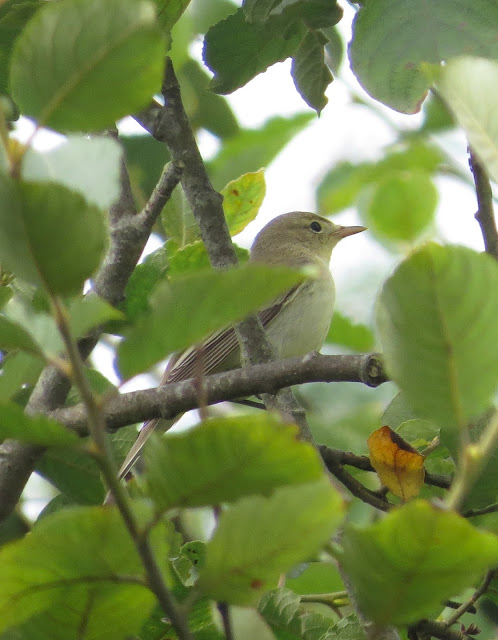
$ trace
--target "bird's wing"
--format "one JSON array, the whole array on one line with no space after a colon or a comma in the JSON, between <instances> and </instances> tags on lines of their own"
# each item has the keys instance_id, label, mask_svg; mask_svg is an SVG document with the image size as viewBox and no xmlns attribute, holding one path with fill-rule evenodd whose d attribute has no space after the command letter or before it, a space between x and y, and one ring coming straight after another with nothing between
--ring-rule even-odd
<instances>
[{"instance_id":1,"label":"bird's wing","mask_svg":"<svg viewBox=\"0 0 498 640\"><path fill-rule=\"evenodd\" d=\"M172 359L165 372L161 384L165 384L195 377L200 367L204 375L208 375L214 371L231 355L238 349L238 342L234 328L230 327L217 331L210 336L199 346L192 346ZM280 297L271 305L258 314L265 328L276 316L293 298L301 285L298 285Z\"/></svg>"},{"instance_id":2,"label":"bird's wing","mask_svg":"<svg viewBox=\"0 0 498 640\"><path fill-rule=\"evenodd\" d=\"M209 375L238 349L237 337L233 326L213 333L199 346L193 346L172 357L167 366L159 386L188 379L199 375L199 369L205 375ZM152 432L161 424L161 430L166 431L177 421L178 417L170 420L156 419L145 422L119 471L119 477L124 478L136 462L145 443ZM302 285L298 285L278 298L274 303L258 314L265 328L276 316L293 298Z\"/></svg>"}]
</instances>

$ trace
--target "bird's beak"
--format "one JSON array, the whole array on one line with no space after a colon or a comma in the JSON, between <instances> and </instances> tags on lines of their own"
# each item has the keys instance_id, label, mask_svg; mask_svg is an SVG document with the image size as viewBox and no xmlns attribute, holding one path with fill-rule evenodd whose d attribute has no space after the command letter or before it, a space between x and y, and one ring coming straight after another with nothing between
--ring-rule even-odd
<instances>
[{"instance_id":1,"label":"bird's beak","mask_svg":"<svg viewBox=\"0 0 498 640\"><path fill-rule=\"evenodd\" d=\"M337 230L334 233L337 237L341 239L367 230L367 228L363 226L339 226Z\"/></svg>"}]
</instances>

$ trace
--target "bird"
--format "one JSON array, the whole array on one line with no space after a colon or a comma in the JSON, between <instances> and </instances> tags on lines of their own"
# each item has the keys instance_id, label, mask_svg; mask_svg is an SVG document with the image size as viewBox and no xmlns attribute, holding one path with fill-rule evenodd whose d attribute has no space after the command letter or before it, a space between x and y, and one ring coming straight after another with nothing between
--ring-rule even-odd
<instances>
[{"instance_id":1,"label":"bird","mask_svg":"<svg viewBox=\"0 0 498 640\"><path fill-rule=\"evenodd\" d=\"M251 248L249 261L255 263L296 268L313 267L315 276L302 282L280 296L258 314L278 358L285 358L303 355L321 348L329 330L335 303L335 286L329 266L332 250L341 239L366 230L364 226L341 226L315 213L298 211L280 215L271 220L256 236ZM200 345L191 347L171 358L160 382L160 386L199 376L199 362L202 362L202 373L207 376L211 373L230 370L241 366L240 350L234 328L228 327L212 334ZM169 419L155 419L145 422L120 469L119 478L125 478L139 458L142 449L150 434L156 429L166 432L179 418Z\"/></svg>"}]
</instances>

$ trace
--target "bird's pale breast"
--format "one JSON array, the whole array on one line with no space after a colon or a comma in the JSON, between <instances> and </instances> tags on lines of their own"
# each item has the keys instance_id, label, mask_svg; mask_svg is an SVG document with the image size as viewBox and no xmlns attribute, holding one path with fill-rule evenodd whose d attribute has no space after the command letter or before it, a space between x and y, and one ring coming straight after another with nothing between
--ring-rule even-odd
<instances>
[{"instance_id":1,"label":"bird's pale breast","mask_svg":"<svg viewBox=\"0 0 498 640\"><path fill-rule=\"evenodd\" d=\"M335 297L335 289L333 279L328 269L325 277L305 282L296 293L290 304L286 306L268 326L267 331L270 340L276 349L279 357L292 357L302 355L312 351L320 349L328 332L333 312Z\"/></svg>"}]
</instances>

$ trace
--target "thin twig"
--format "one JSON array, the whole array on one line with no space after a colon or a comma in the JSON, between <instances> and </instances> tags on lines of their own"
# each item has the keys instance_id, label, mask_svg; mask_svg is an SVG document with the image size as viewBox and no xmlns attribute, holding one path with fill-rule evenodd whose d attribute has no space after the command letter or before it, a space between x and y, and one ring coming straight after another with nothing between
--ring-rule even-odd
<instances>
[{"instance_id":1,"label":"thin twig","mask_svg":"<svg viewBox=\"0 0 498 640\"><path fill-rule=\"evenodd\" d=\"M223 602L218 602L217 606L220 613L226 640L234 640L233 628L232 625L230 612L230 608L227 603Z\"/></svg>"},{"instance_id":2,"label":"thin twig","mask_svg":"<svg viewBox=\"0 0 498 640\"><path fill-rule=\"evenodd\" d=\"M322 445L319 450L330 452L328 455L333 455L339 464L344 465L352 466L358 469L366 471L375 471L369 460L368 456L355 454L351 452L329 448ZM451 478L448 476L426 472L424 480L426 484L443 488L448 490L451 485Z\"/></svg>"},{"instance_id":3,"label":"thin twig","mask_svg":"<svg viewBox=\"0 0 498 640\"><path fill-rule=\"evenodd\" d=\"M431 620L422 620L410 628L410 629L416 633L417 637L430 638L434 637L440 640L469 640L467 635L448 628L444 622L438 622Z\"/></svg>"},{"instance_id":4,"label":"thin twig","mask_svg":"<svg viewBox=\"0 0 498 640\"><path fill-rule=\"evenodd\" d=\"M468 518L475 517L488 514L493 513L498 511L498 503L495 503L479 509L470 509L466 511L461 514L463 517Z\"/></svg>"},{"instance_id":5,"label":"thin twig","mask_svg":"<svg viewBox=\"0 0 498 640\"><path fill-rule=\"evenodd\" d=\"M171 60L167 57L162 88L162 92L165 103L163 107L155 101L146 109L134 117L154 138L166 144L174 162L183 167L181 181L185 194L198 226L212 265L216 267L224 267L237 264L237 259L223 213L222 196L216 192L211 183L195 140L187 115L183 106L180 89Z\"/></svg>"},{"instance_id":6,"label":"thin twig","mask_svg":"<svg viewBox=\"0 0 498 640\"><path fill-rule=\"evenodd\" d=\"M141 223L147 228L151 229L165 205L169 200L175 187L179 183L183 170L183 164L178 162L173 162L167 164L164 168L159 180L154 189L148 201L141 212L138 217Z\"/></svg>"},{"instance_id":7,"label":"thin twig","mask_svg":"<svg viewBox=\"0 0 498 640\"><path fill-rule=\"evenodd\" d=\"M326 447L320 446L319 449L327 469L339 481L355 496L364 502L382 511L389 511L394 505L390 503L386 500L381 498L375 493L368 489L344 469L343 465L339 463L333 451Z\"/></svg>"},{"instance_id":8,"label":"thin twig","mask_svg":"<svg viewBox=\"0 0 498 640\"><path fill-rule=\"evenodd\" d=\"M484 465L494 449L498 440L498 410L495 410L488 422L478 441L479 442L467 444L461 452L461 463L448 495L445 502L449 509L458 510L463 502L467 494L477 479Z\"/></svg>"},{"instance_id":9,"label":"thin twig","mask_svg":"<svg viewBox=\"0 0 498 640\"><path fill-rule=\"evenodd\" d=\"M480 226L486 252L498 260L498 232L494 216L493 205L493 195L488 175L482 163L474 151L470 148L469 165L474 179L478 208L475 217Z\"/></svg>"},{"instance_id":10,"label":"thin twig","mask_svg":"<svg viewBox=\"0 0 498 640\"><path fill-rule=\"evenodd\" d=\"M181 615L174 599L167 587L160 569L151 547L148 536L142 535L126 491L119 481L106 431L104 418L96 399L93 394L85 375L84 366L76 341L71 336L66 310L59 299L52 295L51 300L56 323L64 343L72 369L74 381L83 400L87 414L89 430L95 448L94 457L98 464L126 527L142 560L149 587L156 596L165 613L169 618L180 640L193 640L185 618Z\"/></svg>"},{"instance_id":11,"label":"thin twig","mask_svg":"<svg viewBox=\"0 0 498 640\"><path fill-rule=\"evenodd\" d=\"M498 570L494 569L489 571L486 575L483 581L470 598L460 606L454 612L445 622L448 627L450 627L458 621L460 617L466 613L488 589L492 581L497 574Z\"/></svg>"}]
</instances>

